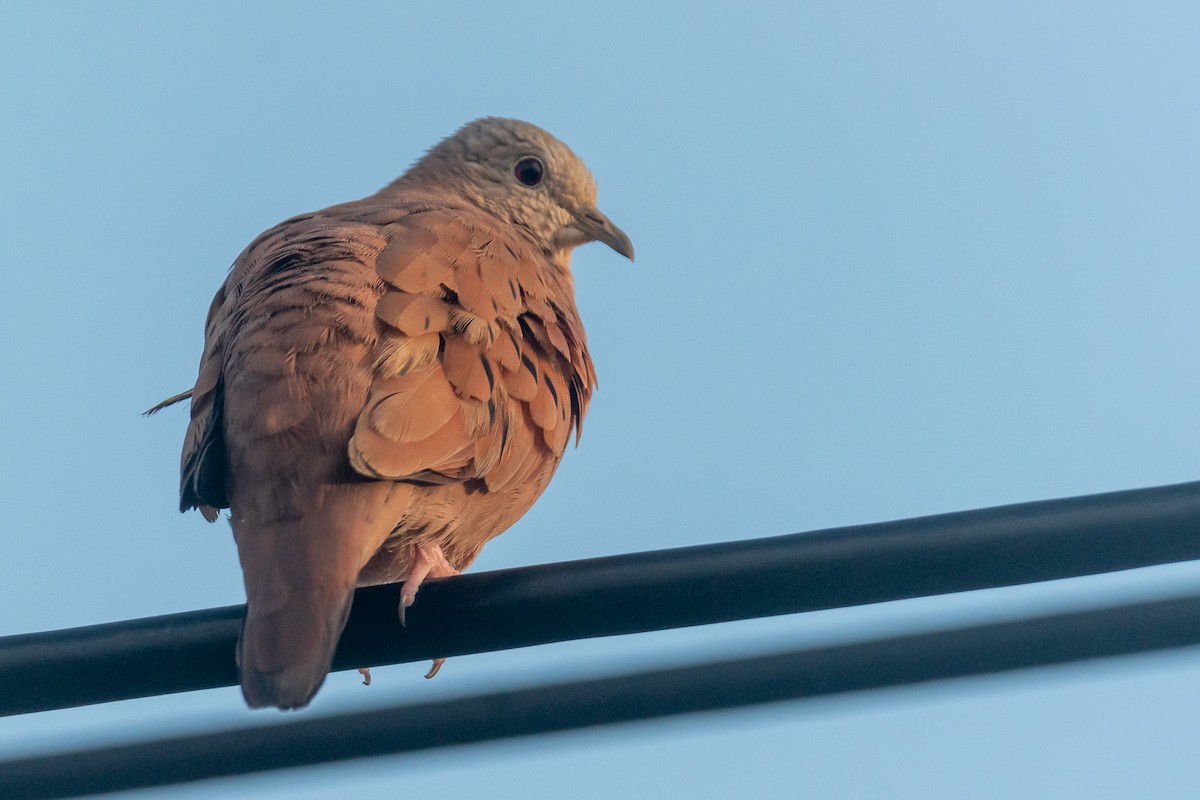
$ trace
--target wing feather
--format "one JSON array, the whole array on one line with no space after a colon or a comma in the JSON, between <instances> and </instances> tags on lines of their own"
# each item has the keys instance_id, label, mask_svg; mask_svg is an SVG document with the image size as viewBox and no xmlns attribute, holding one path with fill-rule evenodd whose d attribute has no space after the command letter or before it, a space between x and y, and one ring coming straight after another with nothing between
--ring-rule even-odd
<instances>
[{"instance_id":1,"label":"wing feather","mask_svg":"<svg viewBox=\"0 0 1200 800\"><path fill-rule=\"evenodd\" d=\"M388 228L389 241L375 263L380 292L374 315L379 326L372 385L348 448L352 467L368 477L434 482L481 479L489 490L527 476L537 463L560 458L572 430L577 431L593 381L579 318L556 309L574 307L569 275L556 285L544 276L555 268L529 242L504 235L482 215L433 210L400 219Z\"/></svg>"}]
</instances>

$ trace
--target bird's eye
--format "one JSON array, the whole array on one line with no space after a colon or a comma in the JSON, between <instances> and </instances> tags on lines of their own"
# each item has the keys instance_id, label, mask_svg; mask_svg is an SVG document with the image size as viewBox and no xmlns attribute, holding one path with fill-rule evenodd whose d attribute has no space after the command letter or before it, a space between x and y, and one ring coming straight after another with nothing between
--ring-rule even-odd
<instances>
[{"instance_id":1,"label":"bird's eye","mask_svg":"<svg viewBox=\"0 0 1200 800\"><path fill-rule=\"evenodd\" d=\"M532 156L528 156L520 159L516 164L514 170L515 178L525 186L532 187L538 185L542 180L544 173L544 166L540 159Z\"/></svg>"}]
</instances>

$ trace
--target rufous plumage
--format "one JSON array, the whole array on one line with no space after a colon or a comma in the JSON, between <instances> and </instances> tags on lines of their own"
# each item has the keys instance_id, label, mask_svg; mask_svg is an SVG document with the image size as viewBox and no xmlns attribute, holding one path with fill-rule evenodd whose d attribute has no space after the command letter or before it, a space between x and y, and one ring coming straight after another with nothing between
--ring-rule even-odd
<instances>
[{"instance_id":1,"label":"rufous plumage","mask_svg":"<svg viewBox=\"0 0 1200 800\"><path fill-rule=\"evenodd\" d=\"M596 208L596 184L584 164L567 146L533 124L487 117L470 123L434 147L399 179L365 199L290 218L259 236L241 253L211 304L195 387L159 405L191 397L191 418L182 455L181 509L199 508L210 521L227 506L244 576L248 608L238 652L243 693L250 706L306 706L325 678L357 585L404 580L402 615L424 578L456 574L472 562L485 544L520 518L544 490L574 433L577 438L597 380L575 302L570 260L573 247L598 239L632 260L631 240Z\"/></svg>"}]
</instances>

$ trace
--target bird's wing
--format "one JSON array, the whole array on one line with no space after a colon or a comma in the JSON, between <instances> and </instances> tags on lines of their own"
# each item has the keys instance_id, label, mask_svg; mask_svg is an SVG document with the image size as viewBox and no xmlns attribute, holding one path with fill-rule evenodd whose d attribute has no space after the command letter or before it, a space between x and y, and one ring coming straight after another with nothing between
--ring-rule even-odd
<instances>
[{"instance_id":1,"label":"bird's wing","mask_svg":"<svg viewBox=\"0 0 1200 800\"><path fill-rule=\"evenodd\" d=\"M561 456L572 429L578 430L596 379L571 294L569 274L556 274L547 257L521 235L503 233L481 213L460 209L438 209L409 215L388 226L389 241L374 264L383 288L374 313L380 330L373 382L349 445L350 463L361 474L375 478L433 483L479 480L489 489L499 489L526 475L523 465L533 454Z\"/></svg>"},{"instance_id":2,"label":"bird's wing","mask_svg":"<svg viewBox=\"0 0 1200 800\"><path fill-rule=\"evenodd\" d=\"M218 290L210 306L205 327L205 342L197 379L192 389L178 396L191 398L190 410L191 418L185 437L181 460L180 511L198 508L207 520L214 521L220 508L228 507L224 442L222 427L222 387L223 349L233 304L227 302L227 283Z\"/></svg>"}]
</instances>

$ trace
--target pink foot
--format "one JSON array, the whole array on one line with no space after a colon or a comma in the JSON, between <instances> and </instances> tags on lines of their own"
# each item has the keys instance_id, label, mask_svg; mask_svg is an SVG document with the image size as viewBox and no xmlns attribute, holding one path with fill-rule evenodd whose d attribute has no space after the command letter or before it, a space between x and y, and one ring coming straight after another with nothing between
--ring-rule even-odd
<instances>
[{"instance_id":1,"label":"pink foot","mask_svg":"<svg viewBox=\"0 0 1200 800\"><path fill-rule=\"evenodd\" d=\"M450 565L439 546L435 545L420 544L414 547L413 562L402 586L399 613L400 623L406 626L406 609L414 603L416 595L423 581L429 577L437 578L453 576L461 573ZM433 660L430 670L426 673L425 678L434 678L445 661L444 657Z\"/></svg>"},{"instance_id":2,"label":"pink foot","mask_svg":"<svg viewBox=\"0 0 1200 800\"><path fill-rule=\"evenodd\" d=\"M413 560L408 573L404 578L399 609L399 617L402 625L406 625L406 610L414 603L418 590L425 579L430 577L435 578L454 576L461 573L450 565L439 546L435 545L420 544L415 546Z\"/></svg>"}]
</instances>

